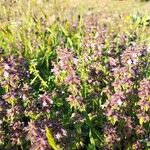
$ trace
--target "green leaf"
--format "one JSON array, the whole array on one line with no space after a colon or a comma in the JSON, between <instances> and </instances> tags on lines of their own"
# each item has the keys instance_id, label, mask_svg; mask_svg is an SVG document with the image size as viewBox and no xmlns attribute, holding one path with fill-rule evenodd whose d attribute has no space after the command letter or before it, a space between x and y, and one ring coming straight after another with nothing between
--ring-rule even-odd
<instances>
[{"instance_id":1,"label":"green leaf","mask_svg":"<svg viewBox=\"0 0 150 150\"><path fill-rule=\"evenodd\" d=\"M88 144L88 146L87 150L96 150L96 149L95 145L91 144Z\"/></svg>"},{"instance_id":2,"label":"green leaf","mask_svg":"<svg viewBox=\"0 0 150 150\"><path fill-rule=\"evenodd\" d=\"M92 135L100 141L103 142L104 141L102 137L102 135L100 135L100 132L95 130L96 129L92 128Z\"/></svg>"},{"instance_id":3,"label":"green leaf","mask_svg":"<svg viewBox=\"0 0 150 150\"><path fill-rule=\"evenodd\" d=\"M140 117L139 122L141 126L143 125L144 121L143 117Z\"/></svg>"},{"instance_id":4,"label":"green leaf","mask_svg":"<svg viewBox=\"0 0 150 150\"><path fill-rule=\"evenodd\" d=\"M61 29L63 33L64 33L67 38L69 35L68 31L62 26L61 25Z\"/></svg>"},{"instance_id":5,"label":"green leaf","mask_svg":"<svg viewBox=\"0 0 150 150\"><path fill-rule=\"evenodd\" d=\"M86 123L90 128L92 127L91 122L91 121L87 112L85 111L82 112L82 113L86 120L85 124Z\"/></svg>"},{"instance_id":6,"label":"green leaf","mask_svg":"<svg viewBox=\"0 0 150 150\"><path fill-rule=\"evenodd\" d=\"M93 137L92 134L91 130L90 128L89 133L90 143L95 146L95 142Z\"/></svg>"},{"instance_id":7,"label":"green leaf","mask_svg":"<svg viewBox=\"0 0 150 150\"><path fill-rule=\"evenodd\" d=\"M48 140L49 145L55 150L59 150L56 143L55 142L55 141L48 127L46 126L45 128L46 132L46 136Z\"/></svg>"},{"instance_id":8,"label":"green leaf","mask_svg":"<svg viewBox=\"0 0 150 150\"><path fill-rule=\"evenodd\" d=\"M118 120L116 116L112 116L114 117L109 117L109 119L114 126Z\"/></svg>"}]
</instances>

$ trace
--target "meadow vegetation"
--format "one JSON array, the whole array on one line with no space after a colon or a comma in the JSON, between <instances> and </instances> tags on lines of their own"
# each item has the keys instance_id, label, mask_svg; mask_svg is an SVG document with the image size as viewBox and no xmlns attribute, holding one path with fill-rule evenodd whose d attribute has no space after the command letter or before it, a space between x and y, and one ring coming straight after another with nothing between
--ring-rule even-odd
<instances>
[{"instance_id":1,"label":"meadow vegetation","mask_svg":"<svg viewBox=\"0 0 150 150\"><path fill-rule=\"evenodd\" d=\"M28 0L24 1L18 0L1 0L0 3L0 150L7 150L83 150L150 150L150 35L150 2L130 0L85 0Z\"/></svg>"}]
</instances>

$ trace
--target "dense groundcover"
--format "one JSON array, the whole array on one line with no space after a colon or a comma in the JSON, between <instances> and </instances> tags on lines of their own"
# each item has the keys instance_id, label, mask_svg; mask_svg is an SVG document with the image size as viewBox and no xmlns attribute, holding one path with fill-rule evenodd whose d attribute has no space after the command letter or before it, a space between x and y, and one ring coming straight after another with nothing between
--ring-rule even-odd
<instances>
[{"instance_id":1,"label":"dense groundcover","mask_svg":"<svg viewBox=\"0 0 150 150\"><path fill-rule=\"evenodd\" d=\"M97 18L93 15L85 19L82 25L80 19L74 23L63 22L61 25L55 24L40 30L35 26L33 31L25 31L26 38L22 38L25 42L19 41L10 44L6 38L2 36L5 33L1 33L2 46L0 50L0 149L5 150L15 150L19 149L26 150L47 150L51 149L58 150L62 149L67 150L78 150L82 149L95 150L149 150L150 118L150 47L145 43L140 41L141 36L149 24L144 24L148 20L141 20L127 16L125 25L130 28L117 28L115 24L115 29L106 24L99 25ZM29 33L35 35L34 40L30 41L27 36ZM35 51L29 52L30 47L34 47ZM42 45L37 42L42 40ZM32 43L28 45L28 40ZM37 53L37 49L42 50ZM10 29L7 27L6 32Z\"/></svg>"}]
</instances>

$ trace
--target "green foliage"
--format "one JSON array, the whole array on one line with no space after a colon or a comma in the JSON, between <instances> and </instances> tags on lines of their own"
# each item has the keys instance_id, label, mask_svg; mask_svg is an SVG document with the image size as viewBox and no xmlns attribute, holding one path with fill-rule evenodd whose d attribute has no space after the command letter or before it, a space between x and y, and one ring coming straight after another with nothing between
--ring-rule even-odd
<instances>
[{"instance_id":1,"label":"green foliage","mask_svg":"<svg viewBox=\"0 0 150 150\"><path fill-rule=\"evenodd\" d=\"M46 136L48 140L49 145L55 150L58 150L57 144L56 144L54 139L48 127L46 125L45 129L46 133Z\"/></svg>"}]
</instances>

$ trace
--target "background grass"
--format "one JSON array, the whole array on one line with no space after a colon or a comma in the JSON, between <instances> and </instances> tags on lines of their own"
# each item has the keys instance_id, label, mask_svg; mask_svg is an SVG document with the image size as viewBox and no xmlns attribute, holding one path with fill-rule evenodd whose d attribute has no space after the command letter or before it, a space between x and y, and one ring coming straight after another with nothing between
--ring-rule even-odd
<instances>
[{"instance_id":1,"label":"background grass","mask_svg":"<svg viewBox=\"0 0 150 150\"><path fill-rule=\"evenodd\" d=\"M106 1L100 0L88 0L84 1L80 0L38 0L29 0L25 1L15 0L1 0L0 3L0 8L1 6L0 13L0 23L3 24L7 23L7 21L18 24L21 21L28 21L25 19L29 19L29 16L33 15L33 17L39 17L37 18L44 17L45 15L47 23L52 23L58 16L56 15L60 15L62 20L67 18L72 17L81 13L82 14L84 15L90 13L98 13L105 16L110 15L119 15L133 13L137 12L150 13L150 2L143 2L132 0L104 0Z\"/></svg>"}]
</instances>

